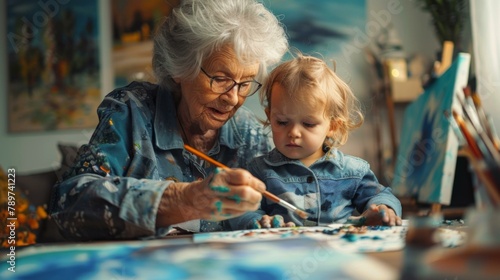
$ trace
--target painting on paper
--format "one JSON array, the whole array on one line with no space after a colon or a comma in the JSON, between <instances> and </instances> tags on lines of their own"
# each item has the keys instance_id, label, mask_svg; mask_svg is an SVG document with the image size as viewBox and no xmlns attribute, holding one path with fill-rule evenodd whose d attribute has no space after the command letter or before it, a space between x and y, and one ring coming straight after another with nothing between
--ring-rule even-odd
<instances>
[{"instance_id":1,"label":"painting on paper","mask_svg":"<svg viewBox=\"0 0 500 280\"><path fill-rule=\"evenodd\" d=\"M9 132L26 132L85 128L94 127L97 123L96 109L101 100L99 50L98 38L99 30L97 0L51 1L8 0L7 5L8 96L7 100L8 122Z\"/></svg>"},{"instance_id":2,"label":"painting on paper","mask_svg":"<svg viewBox=\"0 0 500 280\"><path fill-rule=\"evenodd\" d=\"M399 149L393 182L391 186L395 194L402 197L410 197L424 203L450 204L456 164L459 142L451 127L449 122L444 113L446 111L451 112L452 108L457 108L458 100L456 94L460 94L467 83L470 60L470 54L461 53L447 71L443 74L432 84L413 102L405 110Z\"/></svg>"},{"instance_id":3,"label":"painting on paper","mask_svg":"<svg viewBox=\"0 0 500 280\"><path fill-rule=\"evenodd\" d=\"M116 87L124 86L133 81L141 80L155 82L151 64L153 44L152 39L152 34L165 15L168 15L173 7L178 4L179 0L150 0L146 1L136 0L112 0L111 3L113 26L113 59L114 83Z\"/></svg>"}]
</instances>

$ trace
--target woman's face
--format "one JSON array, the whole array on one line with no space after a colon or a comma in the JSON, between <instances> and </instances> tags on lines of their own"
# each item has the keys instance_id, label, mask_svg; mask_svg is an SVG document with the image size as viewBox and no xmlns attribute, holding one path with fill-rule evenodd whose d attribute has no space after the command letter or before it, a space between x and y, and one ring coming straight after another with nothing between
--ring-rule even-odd
<instances>
[{"instance_id":1,"label":"woman's face","mask_svg":"<svg viewBox=\"0 0 500 280\"><path fill-rule=\"evenodd\" d=\"M226 93L221 94L213 92L210 87L210 78L200 70L199 75L193 80L179 80L181 88L181 98L178 109L179 117L186 129L193 133L203 134L210 130L217 130L221 127L234 115L236 111L244 102L246 98L238 95L238 86L236 86ZM226 46L206 59L202 67L209 76L220 76L232 78L237 82L250 81L257 75L259 67L259 63L251 64L241 64L238 60L231 46Z\"/></svg>"}]
</instances>

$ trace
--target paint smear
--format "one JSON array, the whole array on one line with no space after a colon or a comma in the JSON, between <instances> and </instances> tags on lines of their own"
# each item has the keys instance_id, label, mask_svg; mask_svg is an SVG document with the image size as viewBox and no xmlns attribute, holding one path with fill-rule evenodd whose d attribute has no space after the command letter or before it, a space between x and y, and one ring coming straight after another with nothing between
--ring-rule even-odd
<instances>
[{"instance_id":1,"label":"paint smear","mask_svg":"<svg viewBox=\"0 0 500 280\"><path fill-rule=\"evenodd\" d=\"M225 186L210 186L211 190L216 191L214 192L226 193L230 191L229 187Z\"/></svg>"},{"instance_id":2,"label":"paint smear","mask_svg":"<svg viewBox=\"0 0 500 280\"><path fill-rule=\"evenodd\" d=\"M238 204L241 202L241 198L237 195L232 195L234 196L229 196L228 198L233 200L236 201L237 205Z\"/></svg>"},{"instance_id":3,"label":"paint smear","mask_svg":"<svg viewBox=\"0 0 500 280\"><path fill-rule=\"evenodd\" d=\"M257 219L254 219L252 222L251 229L259 229L261 228L260 224Z\"/></svg>"},{"instance_id":4,"label":"paint smear","mask_svg":"<svg viewBox=\"0 0 500 280\"><path fill-rule=\"evenodd\" d=\"M281 227L282 221L284 219L280 216L274 216L272 222L272 226L273 228L277 228Z\"/></svg>"},{"instance_id":5,"label":"paint smear","mask_svg":"<svg viewBox=\"0 0 500 280\"><path fill-rule=\"evenodd\" d=\"M222 201L218 201L215 203L216 209L217 207L217 212L221 212L222 210Z\"/></svg>"},{"instance_id":6,"label":"paint smear","mask_svg":"<svg viewBox=\"0 0 500 280\"><path fill-rule=\"evenodd\" d=\"M346 223L350 223L356 226L361 226L365 224L366 222L366 217L362 216L359 217L351 218L349 218L346 222Z\"/></svg>"}]
</instances>

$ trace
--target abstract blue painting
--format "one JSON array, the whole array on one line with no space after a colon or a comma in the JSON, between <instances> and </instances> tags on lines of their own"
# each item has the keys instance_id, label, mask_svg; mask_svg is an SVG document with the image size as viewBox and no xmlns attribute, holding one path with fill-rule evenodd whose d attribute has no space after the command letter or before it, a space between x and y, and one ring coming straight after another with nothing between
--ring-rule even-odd
<instances>
[{"instance_id":1,"label":"abstract blue painting","mask_svg":"<svg viewBox=\"0 0 500 280\"><path fill-rule=\"evenodd\" d=\"M15 273L10 270L9 261L3 256L0 263L0 279L175 279L270 279L381 279L398 279L396 272L385 264L362 254L352 254L335 250L324 243L311 239L302 238L289 240L236 243L173 244L168 240L131 241L127 242L100 242L83 244L31 247L16 253Z\"/></svg>"},{"instance_id":2,"label":"abstract blue painting","mask_svg":"<svg viewBox=\"0 0 500 280\"><path fill-rule=\"evenodd\" d=\"M264 5L270 9L275 15L279 17L282 23L286 26L286 30L290 40L290 46L299 50L304 53L314 55L314 53L320 53L325 58L338 60L341 55L343 46L348 43L356 33L355 30L361 31L365 30L366 18L366 7L365 0L344 1L338 0L296 1L282 0L275 0L271 1L265 1Z\"/></svg>"},{"instance_id":3,"label":"abstract blue painting","mask_svg":"<svg viewBox=\"0 0 500 280\"><path fill-rule=\"evenodd\" d=\"M420 202L450 205L459 142L451 127L449 122L444 113L446 111L451 112L452 108L460 108L455 106L459 104L457 94L463 94L463 88L467 85L470 60L470 54L460 53L451 66L413 102L405 110L398 155L396 162L394 178L391 187L397 196L415 198Z\"/></svg>"}]
</instances>

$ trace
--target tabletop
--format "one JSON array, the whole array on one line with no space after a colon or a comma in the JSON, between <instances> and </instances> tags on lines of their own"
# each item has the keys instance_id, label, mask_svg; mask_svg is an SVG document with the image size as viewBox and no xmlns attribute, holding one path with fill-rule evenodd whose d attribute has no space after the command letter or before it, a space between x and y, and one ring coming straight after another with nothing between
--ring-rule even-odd
<instances>
[{"instance_id":1,"label":"tabletop","mask_svg":"<svg viewBox=\"0 0 500 280\"><path fill-rule=\"evenodd\" d=\"M331 225L327 227L290 228L209 233L184 234L152 240L93 242L57 244L40 244L15 250L14 267L9 261L9 252L2 251L2 261L0 265L0 279L7 279L408 279L468 279L471 271L463 271L458 274L454 271L432 266L428 256L431 252L435 262L440 260L436 250L442 254L463 255L462 247L446 248L441 245L431 247L412 244L398 243L407 238L407 226L395 227L365 227L363 233L360 227L355 229L346 225ZM498 255L498 251L493 251L489 256L494 258ZM446 239L450 239L452 235L448 231ZM494 276L498 269L492 272ZM486 274L485 279L491 275Z\"/></svg>"}]
</instances>

